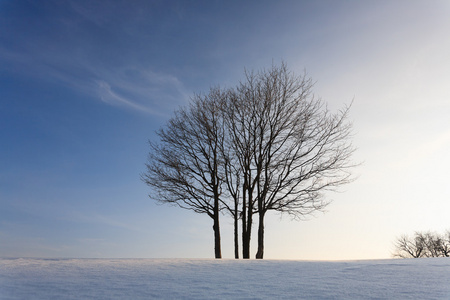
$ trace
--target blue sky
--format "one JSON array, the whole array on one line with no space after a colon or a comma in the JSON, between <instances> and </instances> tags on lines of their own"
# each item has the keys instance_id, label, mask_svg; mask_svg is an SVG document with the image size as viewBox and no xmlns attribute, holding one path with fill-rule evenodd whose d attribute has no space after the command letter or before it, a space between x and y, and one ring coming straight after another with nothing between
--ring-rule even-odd
<instances>
[{"instance_id":1,"label":"blue sky","mask_svg":"<svg viewBox=\"0 0 450 300\"><path fill-rule=\"evenodd\" d=\"M337 194L326 195L333 203L325 214L318 214L304 222L291 221L288 216L268 215L266 226L266 257L281 259L353 259L390 257L395 237L418 230L442 231L449 229L450 187L448 183L450 163L450 39L450 5L448 1L100 1L4 1L0 2L0 257L213 257L213 234L209 217L173 207L157 205L147 198L148 188L140 180L148 150L147 142L179 106L187 104L192 94L206 91L212 86L233 87L243 76L244 68L258 70L283 61L296 73L307 72L316 82L314 92L336 110L354 100L350 117L354 124L355 161L365 162L354 171L360 178ZM223 257L233 257L232 219L222 218Z\"/></svg>"}]
</instances>

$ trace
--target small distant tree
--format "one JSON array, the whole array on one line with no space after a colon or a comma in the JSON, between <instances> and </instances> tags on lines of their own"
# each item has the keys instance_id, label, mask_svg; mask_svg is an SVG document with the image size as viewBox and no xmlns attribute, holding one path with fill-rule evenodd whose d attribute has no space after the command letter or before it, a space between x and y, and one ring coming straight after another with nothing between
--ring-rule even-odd
<instances>
[{"instance_id":1,"label":"small distant tree","mask_svg":"<svg viewBox=\"0 0 450 300\"><path fill-rule=\"evenodd\" d=\"M394 257L405 258L418 258L424 256L425 245L425 241L422 235L416 232L414 236L411 239L408 235L403 235L396 240L395 244L396 252L394 253Z\"/></svg>"},{"instance_id":2,"label":"small distant tree","mask_svg":"<svg viewBox=\"0 0 450 300\"><path fill-rule=\"evenodd\" d=\"M428 232L415 232L414 236L410 237L406 235L403 235L396 240L394 244L395 248L395 252L393 254L394 257L405 258L435 257L449 257L450 253L450 231L447 231L444 236L436 233Z\"/></svg>"},{"instance_id":3,"label":"small distant tree","mask_svg":"<svg viewBox=\"0 0 450 300\"><path fill-rule=\"evenodd\" d=\"M425 249L424 256L429 257L437 257L442 256L443 250L444 241L442 236L435 233L427 232L423 234L422 234L424 241L425 245Z\"/></svg>"}]
</instances>

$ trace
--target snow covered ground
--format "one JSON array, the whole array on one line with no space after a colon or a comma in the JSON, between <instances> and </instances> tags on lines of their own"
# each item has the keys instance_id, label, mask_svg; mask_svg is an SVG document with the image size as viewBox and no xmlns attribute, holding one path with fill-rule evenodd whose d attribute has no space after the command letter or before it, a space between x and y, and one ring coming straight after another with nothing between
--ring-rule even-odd
<instances>
[{"instance_id":1,"label":"snow covered ground","mask_svg":"<svg viewBox=\"0 0 450 300\"><path fill-rule=\"evenodd\" d=\"M188 259L0 259L0 299L190 299L450 299L450 258L428 258L430 259L380 260L329 262L266 260L210 260Z\"/></svg>"}]
</instances>

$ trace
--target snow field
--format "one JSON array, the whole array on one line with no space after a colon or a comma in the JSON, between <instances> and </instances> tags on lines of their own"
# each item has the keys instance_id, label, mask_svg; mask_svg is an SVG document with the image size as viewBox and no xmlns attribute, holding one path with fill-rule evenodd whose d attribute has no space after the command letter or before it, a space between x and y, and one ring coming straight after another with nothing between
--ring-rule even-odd
<instances>
[{"instance_id":1,"label":"snow field","mask_svg":"<svg viewBox=\"0 0 450 300\"><path fill-rule=\"evenodd\" d=\"M450 258L429 258L427 259L404 259L326 262L318 261L260 260L140 259L0 259L0 299L450 299Z\"/></svg>"}]
</instances>

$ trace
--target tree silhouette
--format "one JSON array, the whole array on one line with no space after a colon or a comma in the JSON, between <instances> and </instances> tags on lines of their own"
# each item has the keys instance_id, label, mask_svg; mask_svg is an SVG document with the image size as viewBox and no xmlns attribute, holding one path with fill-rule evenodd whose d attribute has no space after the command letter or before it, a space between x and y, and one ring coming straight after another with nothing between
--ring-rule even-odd
<instances>
[{"instance_id":1,"label":"tree silhouette","mask_svg":"<svg viewBox=\"0 0 450 300\"><path fill-rule=\"evenodd\" d=\"M271 210L292 215L298 219L324 209L329 202L324 198L324 193L352 181L350 169L355 166L350 159L355 149L350 142L352 125L347 121L349 106L334 114L327 109L325 103L312 95L312 80L304 76L295 76L284 63L259 72L245 72L245 79L234 88L225 89L212 88L207 96L195 95L189 107L179 109L165 127L156 132L161 140L157 143L151 143L147 171L141 178L154 189L150 196L160 202L175 204L183 208L206 214L213 219L216 258L221 258L219 216L221 212L228 212L234 219L234 229L235 258L239 258L238 225L241 220L243 258L250 258L250 245L254 214L258 216L258 247L256 258L264 258L264 222L267 212Z\"/></svg>"}]
</instances>

